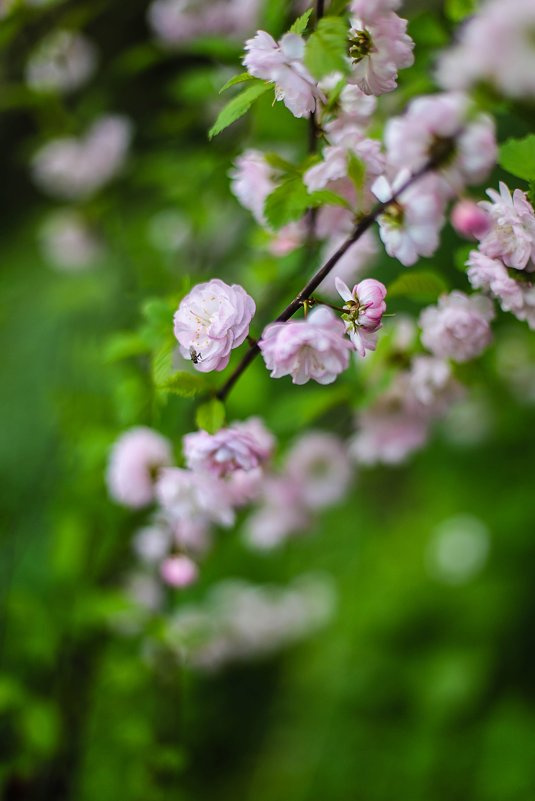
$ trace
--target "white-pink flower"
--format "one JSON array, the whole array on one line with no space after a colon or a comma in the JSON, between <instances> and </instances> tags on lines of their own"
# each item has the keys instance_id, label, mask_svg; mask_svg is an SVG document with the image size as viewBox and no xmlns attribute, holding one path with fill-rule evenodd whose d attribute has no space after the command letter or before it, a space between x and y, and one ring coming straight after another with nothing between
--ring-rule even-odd
<instances>
[{"instance_id":1,"label":"white-pink flower","mask_svg":"<svg viewBox=\"0 0 535 801\"><path fill-rule=\"evenodd\" d=\"M257 222L261 225L265 225L264 206L266 198L275 188L274 173L273 169L266 160L264 154L257 150L248 149L235 160L234 166L230 174L232 191L242 205L252 213Z\"/></svg>"},{"instance_id":2,"label":"white-pink flower","mask_svg":"<svg viewBox=\"0 0 535 801\"><path fill-rule=\"evenodd\" d=\"M347 368L349 361L350 342L345 338L345 327L341 320L336 317L332 311L323 306L312 311L304 321L272 323L264 330L259 346L266 365L274 379L291 374L293 383L302 385L312 379L321 384L330 384L336 379L337 375Z\"/></svg>"},{"instance_id":3,"label":"white-pink flower","mask_svg":"<svg viewBox=\"0 0 535 801\"><path fill-rule=\"evenodd\" d=\"M491 221L489 215L472 200L465 198L456 203L451 212L451 223L454 229L462 236L469 239L481 238L488 232L491 225Z\"/></svg>"},{"instance_id":4,"label":"white-pink flower","mask_svg":"<svg viewBox=\"0 0 535 801\"><path fill-rule=\"evenodd\" d=\"M470 296L458 291L454 291L447 295L443 295L439 300L437 306L431 306L425 309L420 316L421 336L422 343L436 356L462 362L475 358L491 343L492 335L489 322L495 317L491 300L479 294Z\"/></svg>"},{"instance_id":5,"label":"white-pink flower","mask_svg":"<svg viewBox=\"0 0 535 801\"><path fill-rule=\"evenodd\" d=\"M76 211L72 209L63 209L50 213L39 231L39 239L46 259L57 269L68 272L77 272L85 270L95 265L101 256L103 251L102 244L91 229L86 220Z\"/></svg>"},{"instance_id":6,"label":"white-pink flower","mask_svg":"<svg viewBox=\"0 0 535 801\"><path fill-rule=\"evenodd\" d=\"M364 357L367 350L375 350L377 337L377 332L381 326L382 316L387 308L384 300L387 291L385 285L375 279L365 279L354 286L352 291L340 278L336 278L335 283L337 291L344 301L343 309L347 310L343 317L348 335L360 356Z\"/></svg>"},{"instance_id":7,"label":"white-pink flower","mask_svg":"<svg viewBox=\"0 0 535 801\"><path fill-rule=\"evenodd\" d=\"M325 508L334 504L344 497L353 475L346 447L338 437L324 432L312 431L301 436L293 445L287 457L283 475L299 489L300 501L307 508L313 510Z\"/></svg>"},{"instance_id":8,"label":"white-pink flower","mask_svg":"<svg viewBox=\"0 0 535 801\"><path fill-rule=\"evenodd\" d=\"M388 206L378 219L380 235L388 255L398 259L404 266L411 266L422 256L428 257L434 254L439 245L439 234L444 222L444 198L437 189L436 182L421 181L412 185L398 196L396 201ZM385 202L406 183L411 174L404 168L390 184L385 176L380 176L372 186L372 191L380 201Z\"/></svg>"},{"instance_id":9,"label":"white-pink flower","mask_svg":"<svg viewBox=\"0 0 535 801\"><path fill-rule=\"evenodd\" d=\"M305 49L304 40L298 34L286 33L278 43L265 31L258 31L254 38L247 40L245 44L246 54L243 60L244 66L251 75L275 83L275 98L282 101L295 117L307 117L315 111L317 103L325 98L314 80L304 65L303 60Z\"/></svg>"},{"instance_id":10,"label":"white-pink flower","mask_svg":"<svg viewBox=\"0 0 535 801\"><path fill-rule=\"evenodd\" d=\"M160 41L169 46L180 45L193 39L209 35L228 37L236 39L252 32L257 25L260 6L260 0L154 0L149 7L147 16L149 23Z\"/></svg>"},{"instance_id":11,"label":"white-pink flower","mask_svg":"<svg viewBox=\"0 0 535 801\"><path fill-rule=\"evenodd\" d=\"M467 275L472 287L491 293L498 301L503 310L511 312L520 320L526 321L531 329L535 328L535 287L533 283L522 280L516 280L508 272L506 267L500 260L491 258L477 250L472 250L467 261L468 268Z\"/></svg>"},{"instance_id":12,"label":"white-pink flower","mask_svg":"<svg viewBox=\"0 0 535 801\"><path fill-rule=\"evenodd\" d=\"M535 261L535 214L525 192L515 188L513 196L505 183L499 182L500 193L488 188L487 193L492 202L483 201L478 205L489 214L491 226L480 238L480 251L491 258L500 258L507 266L520 270L525 269L530 261Z\"/></svg>"},{"instance_id":13,"label":"white-pink flower","mask_svg":"<svg viewBox=\"0 0 535 801\"><path fill-rule=\"evenodd\" d=\"M483 180L495 163L497 153L493 120L487 115L475 112L472 104L468 97L460 93L445 93L420 97L412 101L404 115L390 119L385 128L385 141L387 149L387 162L393 167L400 169L406 168L413 172L421 168L432 158L441 157L440 174L440 184L446 196L462 190L464 184L478 184Z\"/></svg>"},{"instance_id":14,"label":"white-pink flower","mask_svg":"<svg viewBox=\"0 0 535 801\"><path fill-rule=\"evenodd\" d=\"M243 343L248 333L250 323L256 308L253 300L240 285L229 285L218 279L214 279L197 285L182 299L174 316L174 334L180 345L180 351L183 356L192 360L197 370L204 372L224 369L228 363L232 349Z\"/></svg>"},{"instance_id":15,"label":"white-pink flower","mask_svg":"<svg viewBox=\"0 0 535 801\"><path fill-rule=\"evenodd\" d=\"M31 55L26 67L26 82L34 91L45 92L55 91L63 93L69 93L83 86L90 78L95 70L97 62L97 55L95 47L83 34L65 30L56 30L45 38Z\"/></svg>"},{"instance_id":16,"label":"white-pink flower","mask_svg":"<svg viewBox=\"0 0 535 801\"><path fill-rule=\"evenodd\" d=\"M356 131L362 133L362 129L368 125L377 105L377 100L375 96L366 94L355 84L346 84L343 88L338 99L338 107L332 119L323 123L323 129L330 144L334 145L345 139L348 134ZM338 72L335 86L345 78ZM320 86L324 87L324 81Z\"/></svg>"},{"instance_id":17,"label":"white-pink flower","mask_svg":"<svg viewBox=\"0 0 535 801\"><path fill-rule=\"evenodd\" d=\"M192 470L209 472L219 477L223 477L238 470L248 472L264 465L271 456L274 446L274 438L259 418L254 417L242 422L238 422L211 435L205 431L194 432L186 435L183 440L184 454L187 466Z\"/></svg>"},{"instance_id":18,"label":"white-pink flower","mask_svg":"<svg viewBox=\"0 0 535 801\"><path fill-rule=\"evenodd\" d=\"M166 558L162 563L160 567L160 573L164 582L170 586L176 588L183 588L189 586L197 581L199 573L197 565L192 559L185 555L172 555Z\"/></svg>"},{"instance_id":19,"label":"white-pink flower","mask_svg":"<svg viewBox=\"0 0 535 801\"><path fill-rule=\"evenodd\" d=\"M164 468L159 473L155 489L157 499L163 510L173 523L184 521L214 522L228 527L233 524L235 515L224 483L212 475L179 468Z\"/></svg>"},{"instance_id":20,"label":"white-pink flower","mask_svg":"<svg viewBox=\"0 0 535 801\"><path fill-rule=\"evenodd\" d=\"M132 508L140 508L152 502L154 498L154 484L159 471L172 463L172 455L169 441L148 427L137 427L129 430L120 436L111 450L106 477L109 492L112 498L122 505Z\"/></svg>"},{"instance_id":21,"label":"white-pink flower","mask_svg":"<svg viewBox=\"0 0 535 801\"><path fill-rule=\"evenodd\" d=\"M245 538L248 544L255 548L266 550L276 547L292 535L307 529L311 523L310 514L303 502L301 484L295 482L287 475L280 476L269 476L263 484L261 502L258 508L248 517L245 528Z\"/></svg>"},{"instance_id":22,"label":"white-pink flower","mask_svg":"<svg viewBox=\"0 0 535 801\"><path fill-rule=\"evenodd\" d=\"M371 13L361 3L363 15L352 18L349 36L349 56L354 65L352 79L366 94L377 95L392 91L397 87L398 70L412 65L414 61L413 50L414 42L407 33L407 21L391 11L385 9L381 11L376 7Z\"/></svg>"}]
</instances>

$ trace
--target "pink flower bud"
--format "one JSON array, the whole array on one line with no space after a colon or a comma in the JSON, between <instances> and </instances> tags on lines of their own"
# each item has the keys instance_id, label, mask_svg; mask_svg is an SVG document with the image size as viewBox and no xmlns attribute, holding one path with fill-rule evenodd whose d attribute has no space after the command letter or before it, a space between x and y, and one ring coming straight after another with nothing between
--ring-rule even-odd
<instances>
[{"instance_id":1,"label":"pink flower bud","mask_svg":"<svg viewBox=\"0 0 535 801\"><path fill-rule=\"evenodd\" d=\"M164 560L160 567L160 571L163 581L170 586L177 588L183 588L189 586L197 581L198 577L198 567L190 558L184 555L171 556Z\"/></svg>"},{"instance_id":2,"label":"pink flower bud","mask_svg":"<svg viewBox=\"0 0 535 801\"><path fill-rule=\"evenodd\" d=\"M486 234L490 228L491 222L488 214L474 202L468 199L461 199L453 208L451 212L451 223L454 229L462 236L469 239L480 238Z\"/></svg>"}]
</instances>

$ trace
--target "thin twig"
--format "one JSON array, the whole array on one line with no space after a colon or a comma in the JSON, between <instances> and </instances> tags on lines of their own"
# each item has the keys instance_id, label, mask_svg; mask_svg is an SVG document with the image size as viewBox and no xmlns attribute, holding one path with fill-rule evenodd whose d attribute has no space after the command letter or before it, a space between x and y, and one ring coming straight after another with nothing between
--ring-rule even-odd
<instances>
[{"instance_id":1,"label":"thin twig","mask_svg":"<svg viewBox=\"0 0 535 801\"><path fill-rule=\"evenodd\" d=\"M273 322L287 322L302 306L304 301L310 298L313 293L333 269L351 246L358 241L387 207L396 201L403 192L432 170L438 167L442 158L434 157L405 181L392 195L388 200L376 204L370 213L361 218L351 234L321 268L314 275L292 301ZM256 343L251 346L233 372L217 393L217 398L224 400L238 379L260 351L259 345Z\"/></svg>"}]
</instances>

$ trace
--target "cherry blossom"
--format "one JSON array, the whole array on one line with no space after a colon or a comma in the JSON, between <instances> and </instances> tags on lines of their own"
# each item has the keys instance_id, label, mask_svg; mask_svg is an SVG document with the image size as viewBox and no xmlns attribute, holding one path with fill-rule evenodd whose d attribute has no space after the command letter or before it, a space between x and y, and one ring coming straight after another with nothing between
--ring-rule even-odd
<instances>
[{"instance_id":1,"label":"cherry blossom","mask_svg":"<svg viewBox=\"0 0 535 801\"><path fill-rule=\"evenodd\" d=\"M512 195L505 183L499 182L500 193L488 188L487 193L492 202L483 201L478 205L489 214L491 222L490 228L480 236L481 241L479 247L482 253L492 258L500 258L506 266L521 270L526 268L529 262L535 260L535 214L525 192L519 189L515 189Z\"/></svg>"},{"instance_id":2,"label":"cherry blossom","mask_svg":"<svg viewBox=\"0 0 535 801\"><path fill-rule=\"evenodd\" d=\"M166 558L162 563L160 567L160 571L162 578L166 584L175 588L184 588L196 582L199 574L198 567L192 559L185 555L173 555Z\"/></svg>"},{"instance_id":3,"label":"cherry blossom","mask_svg":"<svg viewBox=\"0 0 535 801\"><path fill-rule=\"evenodd\" d=\"M344 301L343 307L346 311L342 318L345 323L346 329L352 342L360 356L364 357L367 350L375 350L377 335L386 306L384 299L386 295L386 286L375 279L365 279L354 286L351 292L348 287L340 278L335 278L335 284L338 292Z\"/></svg>"},{"instance_id":4,"label":"cherry blossom","mask_svg":"<svg viewBox=\"0 0 535 801\"><path fill-rule=\"evenodd\" d=\"M527 321L530 328L535 329L535 284L522 280L516 280L511 276L503 263L498 259L492 259L479 251L473 250L470 254L467 263L469 268L467 273L469 281L474 288L488 292L497 299L502 309L511 312L518 320Z\"/></svg>"},{"instance_id":5,"label":"cherry blossom","mask_svg":"<svg viewBox=\"0 0 535 801\"><path fill-rule=\"evenodd\" d=\"M217 476L222 477L239 470L248 472L262 465L270 458L274 445L274 438L259 418L250 418L248 421L234 423L231 427L221 429L215 434L208 434L205 430L186 435L183 442L185 459L188 467L193 470L203 470Z\"/></svg>"},{"instance_id":6,"label":"cherry blossom","mask_svg":"<svg viewBox=\"0 0 535 801\"><path fill-rule=\"evenodd\" d=\"M422 343L436 356L462 362L475 358L490 344L492 337L489 322L495 317L491 300L481 295L468 296L458 291L454 291L447 295L443 295L439 300L437 306L431 306L424 310L420 316L421 336Z\"/></svg>"},{"instance_id":7,"label":"cherry blossom","mask_svg":"<svg viewBox=\"0 0 535 801\"><path fill-rule=\"evenodd\" d=\"M107 472L108 489L112 498L122 505L133 508L143 507L153 501L155 492L154 485L156 477L163 467L173 464L170 442L158 433L147 427L137 427L129 430L120 436L111 450Z\"/></svg>"},{"instance_id":8,"label":"cherry blossom","mask_svg":"<svg viewBox=\"0 0 535 801\"><path fill-rule=\"evenodd\" d=\"M235 160L234 166L230 174L232 191L242 205L252 213L256 221L261 225L266 225L264 214L264 206L266 198L275 188L274 171L260 151L249 148Z\"/></svg>"}]
</instances>

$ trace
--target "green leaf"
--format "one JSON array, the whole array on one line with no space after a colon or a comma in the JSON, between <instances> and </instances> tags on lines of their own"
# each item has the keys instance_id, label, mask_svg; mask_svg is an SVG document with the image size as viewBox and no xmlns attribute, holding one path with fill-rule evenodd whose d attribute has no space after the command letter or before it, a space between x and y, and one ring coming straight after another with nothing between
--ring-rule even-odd
<instances>
[{"instance_id":1,"label":"green leaf","mask_svg":"<svg viewBox=\"0 0 535 801\"><path fill-rule=\"evenodd\" d=\"M430 271L423 270L419 271L411 270L400 275L388 288L388 296L405 296L414 301L432 301L448 289L447 285L442 277Z\"/></svg>"},{"instance_id":2,"label":"green leaf","mask_svg":"<svg viewBox=\"0 0 535 801\"><path fill-rule=\"evenodd\" d=\"M299 219L310 205L310 199L305 186L300 175L291 175L284 180L267 198L265 203L264 210L266 218L270 225L277 229L292 221Z\"/></svg>"},{"instance_id":3,"label":"green leaf","mask_svg":"<svg viewBox=\"0 0 535 801\"><path fill-rule=\"evenodd\" d=\"M225 409L224 404L219 400L214 398L209 401L198 408L195 417L197 426L211 434L215 434L223 425L225 421Z\"/></svg>"},{"instance_id":4,"label":"green leaf","mask_svg":"<svg viewBox=\"0 0 535 801\"><path fill-rule=\"evenodd\" d=\"M301 35L305 32L311 15L314 8L309 8L306 12L296 19L290 28L288 32L294 34Z\"/></svg>"},{"instance_id":5,"label":"green leaf","mask_svg":"<svg viewBox=\"0 0 535 801\"><path fill-rule=\"evenodd\" d=\"M145 339L137 333L133 332L119 332L111 337L105 344L104 349L104 360L110 363L146 353L151 349Z\"/></svg>"},{"instance_id":6,"label":"green leaf","mask_svg":"<svg viewBox=\"0 0 535 801\"><path fill-rule=\"evenodd\" d=\"M348 31L346 23L342 18L329 16L320 20L317 29L310 37L306 45L304 63L314 78L319 79L332 72L348 73L348 65L346 59L348 42L347 37Z\"/></svg>"},{"instance_id":7,"label":"green leaf","mask_svg":"<svg viewBox=\"0 0 535 801\"><path fill-rule=\"evenodd\" d=\"M173 352L177 342L169 337L154 353L152 360L152 376L154 385L160 388L169 378L173 372Z\"/></svg>"},{"instance_id":8,"label":"green leaf","mask_svg":"<svg viewBox=\"0 0 535 801\"><path fill-rule=\"evenodd\" d=\"M219 114L216 121L208 133L209 140L214 137L244 115L250 108L257 99L271 88L271 84L265 82L255 78L243 91L231 99Z\"/></svg>"},{"instance_id":9,"label":"green leaf","mask_svg":"<svg viewBox=\"0 0 535 801\"><path fill-rule=\"evenodd\" d=\"M349 151L348 154L348 174L355 186L357 190L361 190L363 188L366 174L366 168L364 162L355 154Z\"/></svg>"},{"instance_id":10,"label":"green leaf","mask_svg":"<svg viewBox=\"0 0 535 801\"><path fill-rule=\"evenodd\" d=\"M229 88L233 86L242 83L251 81L256 79L247 72L244 72L231 78L220 88L219 93L220 94L227 90Z\"/></svg>"},{"instance_id":11,"label":"green leaf","mask_svg":"<svg viewBox=\"0 0 535 801\"><path fill-rule=\"evenodd\" d=\"M478 4L478 0L446 0L445 5L445 12L447 17L454 22L459 22L476 11Z\"/></svg>"},{"instance_id":12,"label":"green leaf","mask_svg":"<svg viewBox=\"0 0 535 801\"><path fill-rule=\"evenodd\" d=\"M518 177L528 181L535 180L535 134L530 134L522 139L515 139L511 138L501 145L499 151L499 163L505 170Z\"/></svg>"},{"instance_id":13,"label":"green leaf","mask_svg":"<svg viewBox=\"0 0 535 801\"><path fill-rule=\"evenodd\" d=\"M339 206L351 210L351 205L345 198L330 190L325 189L315 191L310 194L308 200L309 200L308 205L311 207L317 207L323 205L330 205Z\"/></svg>"},{"instance_id":14,"label":"green leaf","mask_svg":"<svg viewBox=\"0 0 535 801\"><path fill-rule=\"evenodd\" d=\"M157 389L184 397L193 397L207 390L207 382L205 378L201 376L182 371L177 371L169 376L159 384L156 385Z\"/></svg>"},{"instance_id":15,"label":"green leaf","mask_svg":"<svg viewBox=\"0 0 535 801\"><path fill-rule=\"evenodd\" d=\"M275 169L279 170L285 173L298 173L299 169L293 164L275 153L265 153L264 157L267 163Z\"/></svg>"}]
</instances>

